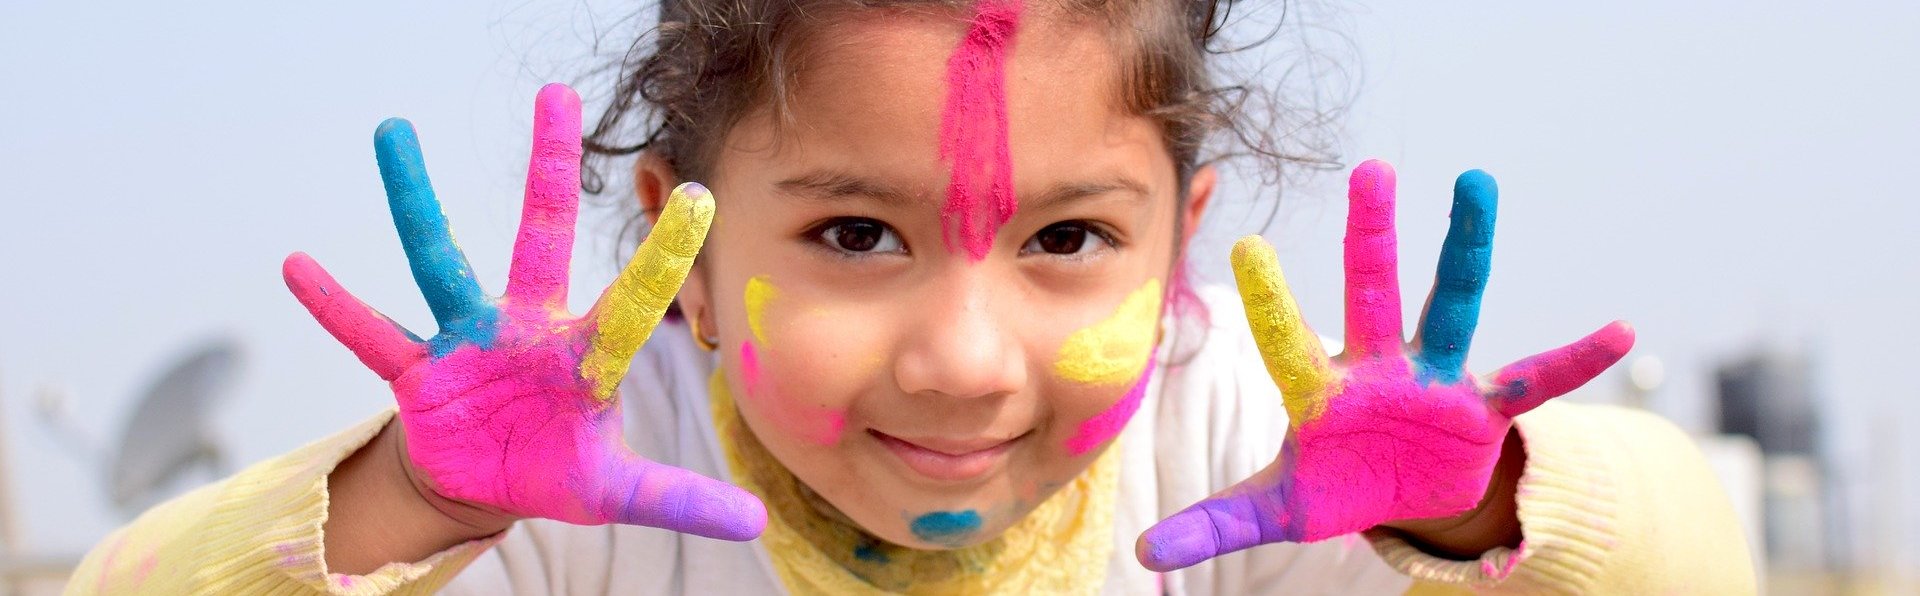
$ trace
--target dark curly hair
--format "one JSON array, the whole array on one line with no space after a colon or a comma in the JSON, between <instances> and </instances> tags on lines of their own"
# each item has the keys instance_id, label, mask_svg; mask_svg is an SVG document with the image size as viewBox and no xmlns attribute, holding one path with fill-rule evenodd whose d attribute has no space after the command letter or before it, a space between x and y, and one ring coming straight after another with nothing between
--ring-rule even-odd
<instances>
[{"instance_id":1,"label":"dark curly hair","mask_svg":"<svg viewBox=\"0 0 1920 596\"><path fill-rule=\"evenodd\" d=\"M1249 40L1230 40L1228 25L1259 20L1254 9L1235 21L1235 7L1253 3L1233 0L1044 0L1072 15L1101 19L1124 49L1122 105L1157 122L1172 154L1182 201L1191 176L1200 166L1232 157L1248 157L1267 184L1278 185L1293 171L1337 167L1333 128L1347 101L1341 64L1311 45L1312 19L1301 19L1300 0L1258 2L1260 9L1279 13ZM616 79L608 105L584 139L583 190L596 195L606 190L608 165L645 150L659 156L684 180L705 180L712 174L713 159L731 127L754 110L772 106L780 123L796 64L795 55L808 33L836 11L872 9L965 11L973 0L662 0L655 20L634 19L645 27L617 62L607 67ZM1268 84L1217 84L1224 75L1223 57L1266 44L1290 29L1302 43L1241 77ZM1179 274L1174 281L1173 306L1178 309L1190 294ZM633 217L622 231L623 238L637 236L646 218ZM1290 93L1287 84L1305 76L1305 93Z\"/></svg>"}]
</instances>

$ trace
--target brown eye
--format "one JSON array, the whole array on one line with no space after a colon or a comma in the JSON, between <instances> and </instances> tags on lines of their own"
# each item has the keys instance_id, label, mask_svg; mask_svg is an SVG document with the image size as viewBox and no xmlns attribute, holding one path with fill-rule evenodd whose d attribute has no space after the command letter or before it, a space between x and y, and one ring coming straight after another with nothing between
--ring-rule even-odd
<instances>
[{"instance_id":1,"label":"brown eye","mask_svg":"<svg viewBox=\"0 0 1920 596\"><path fill-rule=\"evenodd\" d=\"M1078 221L1067 221L1050 225L1036 233L1023 248L1023 252L1062 255L1074 255L1099 248L1108 241L1096 231L1091 229L1086 223Z\"/></svg>"},{"instance_id":2,"label":"brown eye","mask_svg":"<svg viewBox=\"0 0 1920 596\"><path fill-rule=\"evenodd\" d=\"M832 222L818 231L818 239L830 248L847 253L900 252L902 248L898 235L886 225L874 220L863 218L843 218Z\"/></svg>"}]
</instances>

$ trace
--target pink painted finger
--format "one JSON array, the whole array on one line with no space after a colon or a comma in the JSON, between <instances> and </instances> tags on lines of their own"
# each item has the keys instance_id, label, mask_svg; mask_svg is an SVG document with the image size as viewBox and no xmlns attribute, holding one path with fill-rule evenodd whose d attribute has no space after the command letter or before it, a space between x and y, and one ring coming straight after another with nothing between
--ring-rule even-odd
<instances>
[{"instance_id":1,"label":"pink painted finger","mask_svg":"<svg viewBox=\"0 0 1920 596\"><path fill-rule=\"evenodd\" d=\"M1268 543L1301 541L1306 529L1304 509L1288 505L1293 501L1292 483L1281 474L1287 454L1283 453L1282 460L1238 484L1212 496L1152 526L1142 534L1136 543L1136 558L1148 569L1163 572L1185 568L1212 558Z\"/></svg>"},{"instance_id":2,"label":"pink painted finger","mask_svg":"<svg viewBox=\"0 0 1920 596\"><path fill-rule=\"evenodd\" d=\"M1493 377L1492 395L1488 398L1493 407L1505 416L1514 417L1536 408L1548 400L1565 394L1585 384L1621 359L1633 347L1635 335L1632 327L1624 321L1616 321L1571 344L1521 360L1500 369Z\"/></svg>"},{"instance_id":3,"label":"pink painted finger","mask_svg":"<svg viewBox=\"0 0 1920 596\"><path fill-rule=\"evenodd\" d=\"M600 511L606 521L632 525L642 525L730 541L746 541L758 537L764 529L767 519L766 507L757 497L738 487L680 468L653 462L632 454L610 455L603 468L604 489L601 493Z\"/></svg>"},{"instance_id":4,"label":"pink painted finger","mask_svg":"<svg viewBox=\"0 0 1920 596\"><path fill-rule=\"evenodd\" d=\"M525 190L522 218L510 270L506 296L512 303L535 303L557 308L565 308L570 258L577 216L582 147L580 99L574 91L562 84L554 83L541 88L536 100L533 139Z\"/></svg>"},{"instance_id":5,"label":"pink painted finger","mask_svg":"<svg viewBox=\"0 0 1920 596\"><path fill-rule=\"evenodd\" d=\"M1403 343L1401 300L1397 277L1397 253L1394 210L1396 177L1391 165L1379 160L1368 160L1357 167L1350 177L1348 226L1345 240L1346 308L1345 317L1347 350L1364 357L1399 353Z\"/></svg>"},{"instance_id":6,"label":"pink painted finger","mask_svg":"<svg viewBox=\"0 0 1920 596\"><path fill-rule=\"evenodd\" d=\"M316 262L304 253L296 252L288 256L283 263L283 277L290 291L322 326L382 379L391 381L426 355L426 346L399 325L365 304L348 292Z\"/></svg>"}]
</instances>

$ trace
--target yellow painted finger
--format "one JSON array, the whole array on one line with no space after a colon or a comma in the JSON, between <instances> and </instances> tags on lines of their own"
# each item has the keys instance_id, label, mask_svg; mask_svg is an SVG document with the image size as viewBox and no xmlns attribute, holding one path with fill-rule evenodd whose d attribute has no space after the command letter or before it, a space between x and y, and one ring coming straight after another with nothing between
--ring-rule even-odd
<instances>
[{"instance_id":1,"label":"yellow painted finger","mask_svg":"<svg viewBox=\"0 0 1920 596\"><path fill-rule=\"evenodd\" d=\"M587 317L593 325L589 348L580 366L581 377L595 383L594 395L602 399L610 399L634 355L651 334L676 295L705 239L715 212L714 201L707 189L696 183L685 183L674 190L653 229L621 273L601 297Z\"/></svg>"},{"instance_id":2,"label":"yellow painted finger","mask_svg":"<svg viewBox=\"0 0 1920 596\"><path fill-rule=\"evenodd\" d=\"M1324 409L1328 386L1333 380L1333 371L1317 337L1304 322L1282 274L1274 251L1263 238L1256 235L1242 238L1234 245L1231 260L1250 328L1270 375L1282 391L1284 402L1294 425L1316 418Z\"/></svg>"}]
</instances>

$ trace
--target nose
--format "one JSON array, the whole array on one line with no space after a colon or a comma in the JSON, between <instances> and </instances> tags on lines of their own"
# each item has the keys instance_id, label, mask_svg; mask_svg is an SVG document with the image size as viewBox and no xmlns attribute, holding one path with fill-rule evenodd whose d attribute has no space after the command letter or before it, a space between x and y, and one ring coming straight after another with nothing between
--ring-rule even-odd
<instances>
[{"instance_id":1,"label":"nose","mask_svg":"<svg viewBox=\"0 0 1920 596\"><path fill-rule=\"evenodd\" d=\"M997 305L1016 306L1018 296L995 297L995 287L1006 288L1010 285L996 283L987 267L961 267L970 271L946 271L946 283L931 284L918 299L922 313L906 338L893 364L897 384L907 394L975 398L1010 394L1026 384L1025 356L1016 332L1019 326L1015 313L998 311Z\"/></svg>"}]
</instances>

